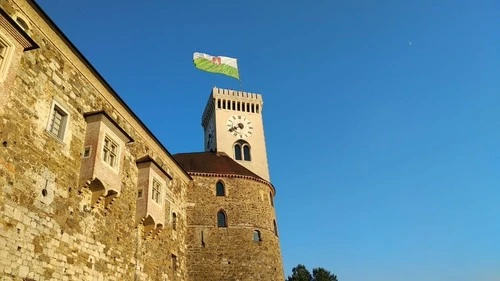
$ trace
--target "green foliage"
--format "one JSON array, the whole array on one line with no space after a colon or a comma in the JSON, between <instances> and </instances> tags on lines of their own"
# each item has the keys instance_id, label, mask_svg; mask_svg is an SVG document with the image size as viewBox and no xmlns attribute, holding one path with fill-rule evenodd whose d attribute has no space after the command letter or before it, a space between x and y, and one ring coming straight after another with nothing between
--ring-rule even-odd
<instances>
[{"instance_id":1,"label":"green foliage","mask_svg":"<svg viewBox=\"0 0 500 281\"><path fill-rule=\"evenodd\" d=\"M288 277L286 281L338 281L337 276L333 274L329 271L321 267L313 269L313 273L311 276L311 274L304 265L298 264L300 265L298 265L292 269L292 275Z\"/></svg>"},{"instance_id":2,"label":"green foliage","mask_svg":"<svg viewBox=\"0 0 500 281\"><path fill-rule=\"evenodd\" d=\"M331 273L329 272L331 271L325 270L326 269L319 267L321 268L314 268L313 271L313 281L338 281L337 276Z\"/></svg>"},{"instance_id":3,"label":"green foliage","mask_svg":"<svg viewBox=\"0 0 500 281\"><path fill-rule=\"evenodd\" d=\"M288 281L310 281L312 280L312 276L309 271L308 271L304 265L298 264L300 265L298 265L292 269L292 276L289 276L287 280Z\"/></svg>"}]
</instances>

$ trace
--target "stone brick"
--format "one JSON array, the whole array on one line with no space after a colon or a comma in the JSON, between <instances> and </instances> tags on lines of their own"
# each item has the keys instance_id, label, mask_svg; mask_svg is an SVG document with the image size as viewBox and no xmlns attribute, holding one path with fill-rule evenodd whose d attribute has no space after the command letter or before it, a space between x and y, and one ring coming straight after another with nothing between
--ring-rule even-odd
<instances>
[{"instance_id":1,"label":"stone brick","mask_svg":"<svg viewBox=\"0 0 500 281\"><path fill-rule=\"evenodd\" d=\"M12 35L13 28L7 29L0 24L0 36L8 36L9 42L14 42L14 50L5 80L0 85L0 141L5 143L0 151L0 272L4 280L143 280L195 281L202 280L284 280L278 238L273 232L274 209L259 196L259 192L268 192L271 185L242 178L223 178L231 192L227 198L214 198L213 185L218 178L189 175L142 123L66 40L38 8L35 2L27 0L0 0L0 8L10 15L22 15L31 25L27 34L39 47L25 52L23 46L17 39L27 35ZM82 167L85 143L99 140L99 134L93 139L87 139L88 128L86 118L89 113L103 111L110 117L109 123L116 127L117 133L129 135L133 142L122 145L116 180L117 187L106 188L99 179L84 179L84 184L79 184ZM154 227L137 220L139 171L136 161L147 155L167 174L165 190L161 203L165 207L155 215ZM66 130L62 140L47 130L54 104L61 107L68 116ZM229 221L228 229L217 229L215 214L221 207L227 212ZM264 239L258 243L252 241L253 231L259 229ZM101 146L94 145L91 153L92 157L103 151ZM100 193L104 190L120 190L120 194ZM203 248L199 240L203 230L206 243ZM172 254L177 257L176 267L172 267ZM173 211L178 215L174 230ZM101 156L96 160L105 163Z\"/></svg>"}]
</instances>

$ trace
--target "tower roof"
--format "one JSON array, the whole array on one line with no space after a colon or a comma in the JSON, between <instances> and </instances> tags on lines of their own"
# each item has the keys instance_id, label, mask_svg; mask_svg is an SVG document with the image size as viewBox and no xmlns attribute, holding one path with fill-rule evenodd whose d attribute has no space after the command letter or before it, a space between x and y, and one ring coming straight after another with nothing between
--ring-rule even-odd
<instances>
[{"instance_id":1,"label":"tower roof","mask_svg":"<svg viewBox=\"0 0 500 281\"><path fill-rule=\"evenodd\" d=\"M256 180L268 182L256 174L239 164L225 153L221 152L196 152L192 153L181 153L173 155L174 159L183 167L183 169L189 173L208 174L213 174L228 175L248 177L255 178Z\"/></svg>"}]
</instances>

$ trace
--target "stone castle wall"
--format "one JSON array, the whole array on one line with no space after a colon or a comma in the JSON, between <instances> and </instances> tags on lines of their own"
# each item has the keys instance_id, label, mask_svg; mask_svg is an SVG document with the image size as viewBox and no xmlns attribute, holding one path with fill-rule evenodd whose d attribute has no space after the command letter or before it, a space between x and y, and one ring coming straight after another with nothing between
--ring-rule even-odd
<instances>
[{"instance_id":1,"label":"stone castle wall","mask_svg":"<svg viewBox=\"0 0 500 281\"><path fill-rule=\"evenodd\" d=\"M273 222L276 218L274 208L271 203L269 195L272 190L269 185L249 179L238 178L193 176L194 180L193 187L188 190L188 198L187 217L188 233L187 237L188 245L187 253L188 257L187 269L190 280L235 280L243 281L264 280L269 281L273 280L280 281L284 280L278 234L276 236ZM227 228L217 227L217 214L221 209L227 214ZM226 196L216 196L216 183L220 180L224 183ZM262 241L254 241L254 234L255 230L260 231Z\"/></svg>"},{"instance_id":2,"label":"stone castle wall","mask_svg":"<svg viewBox=\"0 0 500 281\"><path fill-rule=\"evenodd\" d=\"M15 52L10 62L7 77L0 87L0 211L0 274L2 280L185 280L186 270L185 246L186 224L184 205L189 176L177 166L171 157L137 120L92 71L60 38L57 33L28 1L8 0L0 2L0 7L10 15L19 14L31 26L27 32L40 47L34 50L23 52L19 45L15 45ZM111 204L105 199L91 205L92 191L78 184L87 125L83 114L104 110L135 142L126 145L121 156L121 193ZM165 221L162 230L144 234L144 226L136 221L136 201L138 186L138 170L136 160L148 154L171 174L172 178L163 197L165 205ZM47 131L53 101L62 105L68 114L68 124L64 139L59 139ZM177 227L175 231L171 227L171 212L177 213ZM8 32L0 28L0 35L8 37ZM172 255L177 256L177 263L172 265Z\"/></svg>"},{"instance_id":3,"label":"stone castle wall","mask_svg":"<svg viewBox=\"0 0 500 281\"><path fill-rule=\"evenodd\" d=\"M215 197L215 177L191 177L175 162L170 154L44 14L32 0L2 0L0 8L12 17L20 16L28 25L26 32L38 45L37 49L26 51L0 24L0 36L14 43L6 77L0 84L0 233L0 280L214 280L284 280L278 236L274 232L275 211L268 196L272 189L268 184L240 178L223 178L227 188L227 197ZM117 179L95 171L103 169L103 138L106 132L112 136L123 135L124 142L120 143ZM68 115L64 137L60 138L48 131L54 104L61 106ZM151 197L151 174L161 178L164 184L160 206L148 201ZM224 229L216 228L216 212L222 207L228 216L228 227ZM253 241L253 230L261 231L262 241ZM88 121L100 118L104 121L93 128ZM101 114L106 117L85 118L91 114ZM91 155L86 159L87 146ZM202 230L204 245L200 243Z\"/></svg>"}]
</instances>

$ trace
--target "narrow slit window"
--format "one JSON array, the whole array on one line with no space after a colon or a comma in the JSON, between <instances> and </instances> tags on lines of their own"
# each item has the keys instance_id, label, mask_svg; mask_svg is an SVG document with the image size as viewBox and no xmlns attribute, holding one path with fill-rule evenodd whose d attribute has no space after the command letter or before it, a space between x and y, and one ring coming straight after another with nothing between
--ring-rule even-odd
<instances>
[{"instance_id":1,"label":"narrow slit window","mask_svg":"<svg viewBox=\"0 0 500 281\"><path fill-rule=\"evenodd\" d=\"M255 108L254 104L251 104L251 112L254 113L255 113Z\"/></svg>"},{"instance_id":2,"label":"narrow slit window","mask_svg":"<svg viewBox=\"0 0 500 281\"><path fill-rule=\"evenodd\" d=\"M175 212L173 213L172 214L172 229L175 230L176 230L177 222L177 216Z\"/></svg>"},{"instance_id":3,"label":"narrow slit window","mask_svg":"<svg viewBox=\"0 0 500 281\"><path fill-rule=\"evenodd\" d=\"M241 145L239 144L235 144L234 149L235 156L235 160L242 160L242 158Z\"/></svg>"},{"instance_id":4,"label":"narrow slit window","mask_svg":"<svg viewBox=\"0 0 500 281\"><path fill-rule=\"evenodd\" d=\"M217 99L217 108L220 109L221 107L221 100L219 99Z\"/></svg>"},{"instance_id":5,"label":"narrow slit window","mask_svg":"<svg viewBox=\"0 0 500 281\"><path fill-rule=\"evenodd\" d=\"M251 161L250 148L248 145L243 145L243 152L244 160L247 161Z\"/></svg>"},{"instance_id":6,"label":"narrow slit window","mask_svg":"<svg viewBox=\"0 0 500 281\"><path fill-rule=\"evenodd\" d=\"M254 230L253 235L253 240L254 242L258 242L262 241L261 234L262 233L258 230Z\"/></svg>"},{"instance_id":7,"label":"narrow slit window","mask_svg":"<svg viewBox=\"0 0 500 281\"><path fill-rule=\"evenodd\" d=\"M219 228L223 228L227 227L227 219L226 215L223 210L220 210L217 214L217 225Z\"/></svg>"},{"instance_id":8,"label":"narrow slit window","mask_svg":"<svg viewBox=\"0 0 500 281\"><path fill-rule=\"evenodd\" d=\"M225 108L226 110L226 100L223 100L222 105L224 110Z\"/></svg>"},{"instance_id":9,"label":"narrow slit window","mask_svg":"<svg viewBox=\"0 0 500 281\"><path fill-rule=\"evenodd\" d=\"M218 181L216 185L216 196L225 196L225 188L223 183L221 182L223 181Z\"/></svg>"},{"instance_id":10,"label":"narrow slit window","mask_svg":"<svg viewBox=\"0 0 500 281\"><path fill-rule=\"evenodd\" d=\"M173 254L171 254L172 269L173 271L177 271L177 256Z\"/></svg>"}]
</instances>

